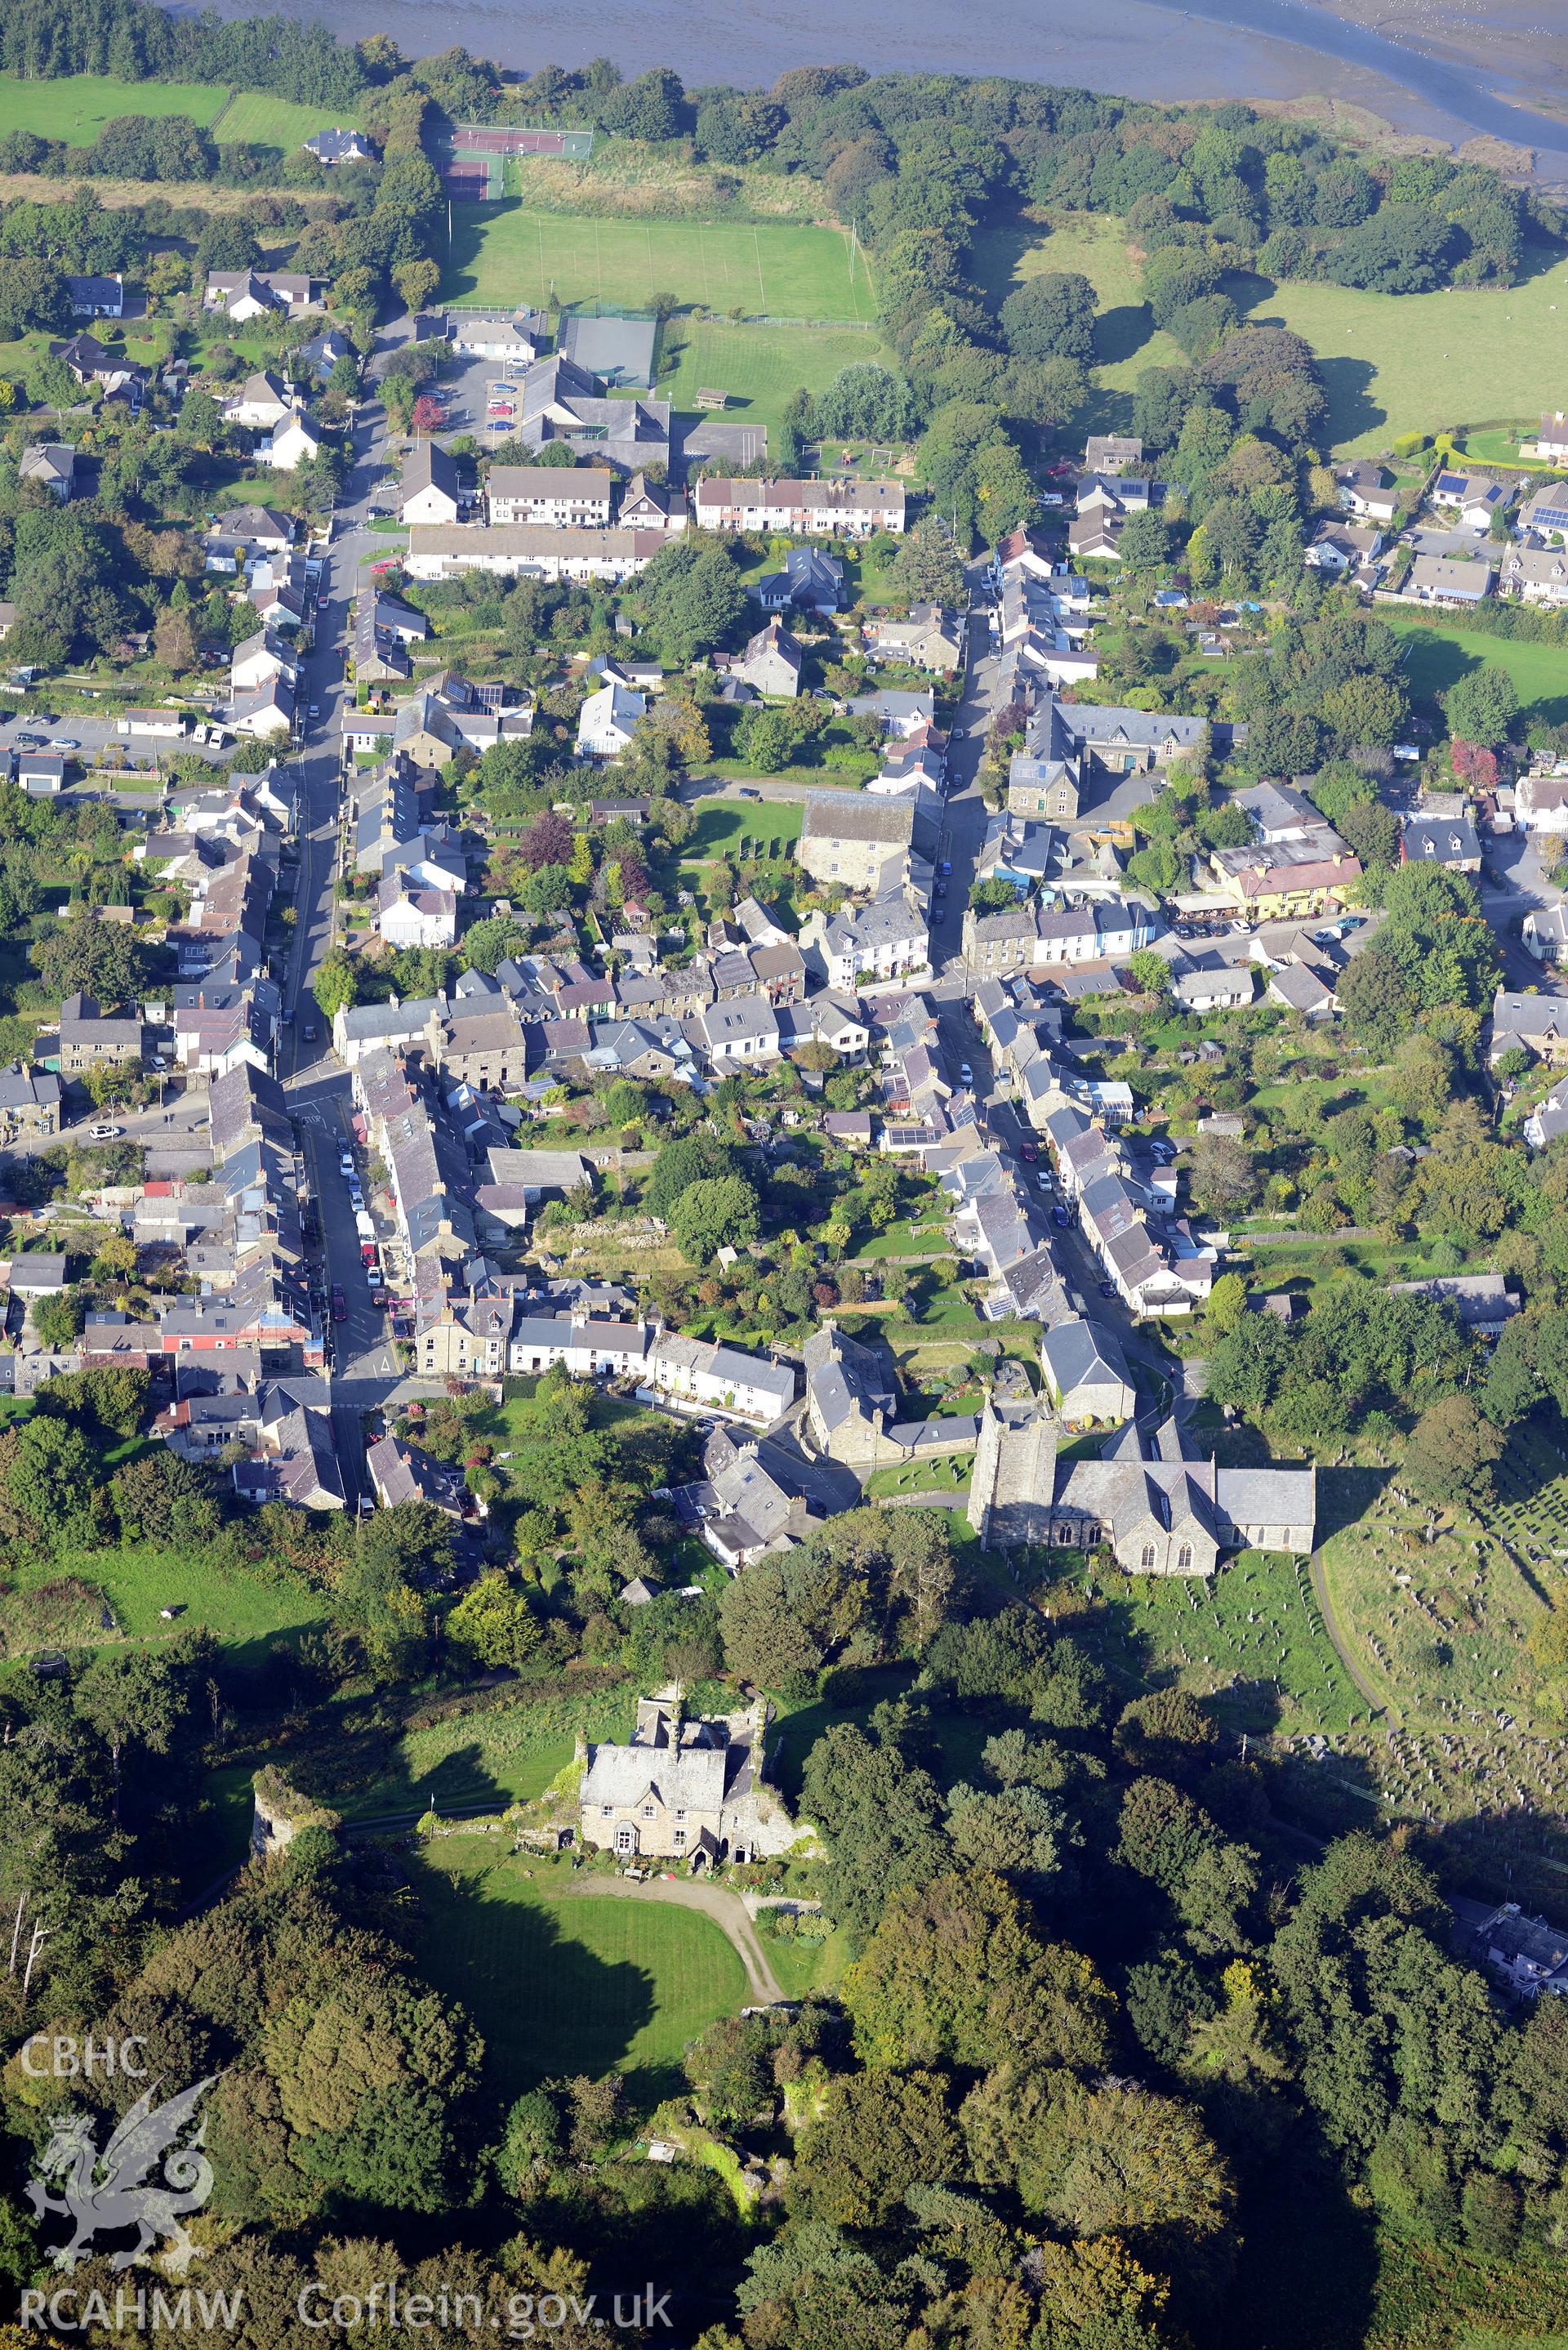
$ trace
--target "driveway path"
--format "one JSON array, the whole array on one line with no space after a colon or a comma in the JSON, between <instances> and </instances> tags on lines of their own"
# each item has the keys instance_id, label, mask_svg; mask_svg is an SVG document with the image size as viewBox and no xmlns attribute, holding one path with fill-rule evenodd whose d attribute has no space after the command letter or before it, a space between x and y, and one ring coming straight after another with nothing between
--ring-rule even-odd
<instances>
[{"instance_id":1,"label":"driveway path","mask_svg":"<svg viewBox=\"0 0 1568 2350\"><path fill-rule=\"evenodd\" d=\"M704 1913L721 1928L743 1962L751 1990L759 2003L773 2004L785 1998L768 1963L752 1919L739 1896L722 1886L674 1879L652 1878L640 1884L625 1877L585 1874L571 1885L555 1888L574 1896L603 1896L666 1901Z\"/></svg>"}]
</instances>

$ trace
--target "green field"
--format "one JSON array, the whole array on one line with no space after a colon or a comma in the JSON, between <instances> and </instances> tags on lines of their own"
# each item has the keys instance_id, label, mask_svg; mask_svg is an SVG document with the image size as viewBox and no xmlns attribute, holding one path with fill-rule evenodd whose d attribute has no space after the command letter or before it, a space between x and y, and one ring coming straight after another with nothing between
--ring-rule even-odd
<instances>
[{"instance_id":1,"label":"green field","mask_svg":"<svg viewBox=\"0 0 1568 2350\"><path fill-rule=\"evenodd\" d=\"M26 79L0 73L0 136L18 129L78 146L90 145L107 120L133 114L154 118L181 114L203 126L211 122L230 95L222 85L121 81L109 77L76 76L49 79Z\"/></svg>"},{"instance_id":2,"label":"green field","mask_svg":"<svg viewBox=\"0 0 1568 2350\"><path fill-rule=\"evenodd\" d=\"M1568 266L1557 252L1532 255L1533 275L1514 288L1442 291L1424 296L1391 296L1322 284L1280 284L1244 276L1226 287L1252 321L1282 324L1305 338L1316 353L1328 392L1332 446L1344 454L1379 450L1406 430L1454 427L1506 414L1516 419L1561 403L1561 352L1568 324ZM1138 271L1116 221L1106 216L1066 213L1049 234L1020 223L983 232L975 241L976 274L993 299L1044 270L1080 270L1096 287L1103 313L1096 328L1104 397L1095 406L1107 421L1127 421L1127 401L1143 368L1187 364L1173 338L1156 331L1138 292Z\"/></svg>"},{"instance_id":3,"label":"green field","mask_svg":"<svg viewBox=\"0 0 1568 2350\"><path fill-rule=\"evenodd\" d=\"M633 1700L625 1690L614 1689L530 1698L498 1692L482 1707L400 1731L371 1733L361 1740L339 1739L310 1763L311 1791L349 1818L373 1818L397 1812L433 1808L441 1813L536 1799L572 1759L577 1731L596 1739L626 1738L632 1729Z\"/></svg>"},{"instance_id":4,"label":"green field","mask_svg":"<svg viewBox=\"0 0 1568 2350\"><path fill-rule=\"evenodd\" d=\"M441 295L446 301L545 305L552 298L643 306L655 292L670 292L682 304L812 320L875 319L876 301L864 254L852 257L850 239L837 230L798 224L740 225L607 219L534 211L505 203L454 205L452 240Z\"/></svg>"},{"instance_id":5,"label":"green field","mask_svg":"<svg viewBox=\"0 0 1568 2350\"><path fill-rule=\"evenodd\" d=\"M641 2100L666 2092L682 2049L714 2019L738 2011L748 1994L742 1963L718 1926L706 1917L670 1904L566 1891L573 1873L563 1866L498 1856L493 1838L456 1836L427 1847L413 1878L426 1912L421 1959L431 1981L463 2002L484 2035L487 2083L504 2096L515 2095L545 2077L618 2071L632 2074L631 2090Z\"/></svg>"},{"instance_id":6,"label":"green field","mask_svg":"<svg viewBox=\"0 0 1568 2350\"><path fill-rule=\"evenodd\" d=\"M865 363L893 364L879 335L850 327L801 329L678 317L667 325L660 347L659 393L683 412L697 413L696 391L718 388L730 395L726 419L763 423L774 432L791 397L797 390L822 390L846 368Z\"/></svg>"},{"instance_id":7,"label":"green field","mask_svg":"<svg viewBox=\"0 0 1568 2350\"><path fill-rule=\"evenodd\" d=\"M1405 643L1405 664L1413 695L1430 700L1447 690L1464 673L1484 661L1504 669L1513 681L1525 713L1555 724L1568 720L1568 650L1447 626L1435 627L1387 612L1388 623Z\"/></svg>"},{"instance_id":8,"label":"green field","mask_svg":"<svg viewBox=\"0 0 1568 2350\"><path fill-rule=\"evenodd\" d=\"M104 1593L119 1632L140 1642L168 1640L201 1626L239 1648L306 1628L327 1614L323 1600L294 1577L264 1569L234 1568L202 1551L171 1553L146 1544L44 1560L29 1558L20 1568L12 1589L0 1597L0 1647L20 1653L43 1646L95 1646L114 1638L113 1632L84 1614L50 1629L36 1595L45 1586L72 1577ZM161 1610L178 1604L183 1612L166 1623Z\"/></svg>"},{"instance_id":9,"label":"green field","mask_svg":"<svg viewBox=\"0 0 1568 2350\"><path fill-rule=\"evenodd\" d=\"M223 143L246 142L271 146L288 152L319 131L329 127L358 128L358 111L297 104L263 92L236 91L213 127L213 136Z\"/></svg>"}]
</instances>

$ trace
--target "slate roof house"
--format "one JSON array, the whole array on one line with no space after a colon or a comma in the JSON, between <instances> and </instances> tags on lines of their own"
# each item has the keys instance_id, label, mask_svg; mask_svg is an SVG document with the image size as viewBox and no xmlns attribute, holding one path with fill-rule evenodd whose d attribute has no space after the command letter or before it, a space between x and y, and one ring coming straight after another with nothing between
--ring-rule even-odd
<instances>
[{"instance_id":1,"label":"slate roof house","mask_svg":"<svg viewBox=\"0 0 1568 2350\"><path fill-rule=\"evenodd\" d=\"M807 1339L804 1351L807 1419L817 1449L846 1464L869 1467L879 1461L903 1458L901 1449L884 1437L884 1429L896 1419L899 1398L881 1350L848 1337L829 1319Z\"/></svg>"},{"instance_id":2,"label":"slate roof house","mask_svg":"<svg viewBox=\"0 0 1568 2350\"><path fill-rule=\"evenodd\" d=\"M679 1507L690 1499L699 1505L703 1542L734 1573L773 1549L788 1546L843 1511L859 1505L859 1480L846 1467L806 1454L790 1434L753 1438L720 1427L709 1437L703 1457L705 1485L683 1489L677 1498Z\"/></svg>"},{"instance_id":3,"label":"slate roof house","mask_svg":"<svg viewBox=\"0 0 1568 2350\"><path fill-rule=\"evenodd\" d=\"M1490 1060L1494 1064L1516 1045L1534 1056L1555 1064L1568 1060L1568 996L1513 993L1500 988L1495 994L1491 1013Z\"/></svg>"},{"instance_id":4,"label":"slate roof house","mask_svg":"<svg viewBox=\"0 0 1568 2350\"><path fill-rule=\"evenodd\" d=\"M759 1700L750 1715L723 1720L686 1720L680 1690L675 1686L639 1700L632 1738L627 1745L591 1744L579 1737L581 1836L585 1844L614 1852L619 1859L655 1858L687 1862L695 1871L784 1852L795 1839L794 1825L777 1794L764 1783L767 1702Z\"/></svg>"}]
</instances>

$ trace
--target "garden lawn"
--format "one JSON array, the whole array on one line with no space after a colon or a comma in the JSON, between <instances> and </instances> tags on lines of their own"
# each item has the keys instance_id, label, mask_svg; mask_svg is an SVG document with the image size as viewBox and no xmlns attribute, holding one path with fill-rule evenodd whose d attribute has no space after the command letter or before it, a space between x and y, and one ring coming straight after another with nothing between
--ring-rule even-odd
<instances>
[{"instance_id":1,"label":"garden lawn","mask_svg":"<svg viewBox=\"0 0 1568 2350\"><path fill-rule=\"evenodd\" d=\"M679 317L668 322L660 340L658 392L681 412L696 417L698 390L722 390L729 397L724 421L760 422L776 435L790 398L802 388L814 392L826 389L845 368L867 363L895 365L877 334L848 326L800 328Z\"/></svg>"},{"instance_id":2,"label":"garden lawn","mask_svg":"<svg viewBox=\"0 0 1568 2350\"><path fill-rule=\"evenodd\" d=\"M488 2085L504 2097L515 2096L546 2077L621 2072L640 2104L673 2087L679 2057L689 2043L721 2015L736 2013L748 1994L741 1960L718 1926L703 1915L659 1902L569 1893L570 1869L497 1856L493 1840L458 1836L428 1846L412 1877L426 1908L420 1959L431 1981L465 2005L484 2035Z\"/></svg>"},{"instance_id":3,"label":"garden lawn","mask_svg":"<svg viewBox=\"0 0 1568 2350\"><path fill-rule=\"evenodd\" d=\"M751 802L706 799L697 804L697 827L680 853L684 860L706 860L741 853L742 842L748 844L746 855L781 855L799 839L804 817L803 803L772 800Z\"/></svg>"},{"instance_id":4,"label":"garden lawn","mask_svg":"<svg viewBox=\"0 0 1568 2350\"><path fill-rule=\"evenodd\" d=\"M1561 403L1560 350L1568 324L1568 265L1556 248L1532 250L1526 258L1533 273L1517 286L1394 296L1323 284L1281 283L1241 275L1225 288L1252 322L1284 325L1305 338L1317 356L1329 400L1328 438L1336 454L1379 452L1401 432L1495 422L1505 400L1510 422ZM1086 422L1127 423L1137 377L1147 367L1187 364L1174 339L1154 328L1120 223L1110 216L1064 213L1046 230L1021 220L981 232L973 243L977 276L993 302L1042 271L1079 270L1095 286L1101 310L1096 329L1100 387L1085 410Z\"/></svg>"},{"instance_id":5,"label":"garden lawn","mask_svg":"<svg viewBox=\"0 0 1568 2350\"><path fill-rule=\"evenodd\" d=\"M1514 682L1525 715L1555 724L1568 720L1568 650L1550 645L1512 639L1457 626L1430 626L1403 615L1388 619L1388 624L1403 640L1406 671L1415 698L1432 701L1483 661L1504 669Z\"/></svg>"},{"instance_id":6,"label":"garden lawn","mask_svg":"<svg viewBox=\"0 0 1568 2350\"><path fill-rule=\"evenodd\" d=\"M329 127L358 128L358 111L300 104L263 92L235 91L213 129L213 135L223 143L244 142L270 146L286 153L297 148L319 131Z\"/></svg>"},{"instance_id":7,"label":"garden lawn","mask_svg":"<svg viewBox=\"0 0 1568 2350\"><path fill-rule=\"evenodd\" d=\"M133 114L153 119L184 114L200 126L211 125L231 94L223 85L121 81L113 78L84 75L44 79L28 79L0 73L0 137L18 129L78 147L90 145L108 120Z\"/></svg>"},{"instance_id":8,"label":"garden lawn","mask_svg":"<svg viewBox=\"0 0 1568 2350\"><path fill-rule=\"evenodd\" d=\"M682 304L808 321L875 320L876 300L866 260L842 231L806 224L747 225L614 219L531 211L518 203L456 204L442 298L455 303L607 303L645 307L654 294L668 292Z\"/></svg>"}]
</instances>

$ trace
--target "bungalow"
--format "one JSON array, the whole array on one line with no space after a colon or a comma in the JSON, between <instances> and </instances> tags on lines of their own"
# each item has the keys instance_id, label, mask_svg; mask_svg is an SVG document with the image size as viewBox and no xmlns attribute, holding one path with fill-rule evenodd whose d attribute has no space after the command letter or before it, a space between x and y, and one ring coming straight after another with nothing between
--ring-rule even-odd
<instances>
[{"instance_id":1,"label":"bungalow","mask_svg":"<svg viewBox=\"0 0 1568 2350\"><path fill-rule=\"evenodd\" d=\"M1495 1343L1509 1319L1521 1312L1520 1300L1510 1292L1502 1274L1491 1273L1471 1275L1435 1275L1416 1281L1388 1284L1390 1293L1425 1297L1449 1308L1467 1335Z\"/></svg>"},{"instance_id":2,"label":"bungalow","mask_svg":"<svg viewBox=\"0 0 1568 2350\"><path fill-rule=\"evenodd\" d=\"M1406 598L1440 605L1461 606L1480 604L1490 592L1497 576L1490 563L1422 554L1414 559L1400 592Z\"/></svg>"},{"instance_id":3,"label":"bungalow","mask_svg":"<svg viewBox=\"0 0 1568 2350\"><path fill-rule=\"evenodd\" d=\"M1185 1011L1202 1014L1216 1010L1244 1007L1252 1001L1254 980L1250 964L1231 965L1218 962L1210 968L1201 965L1178 972L1172 983L1172 995Z\"/></svg>"},{"instance_id":4,"label":"bungalow","mask_svg":"<svg viewBox=\"0 0 1568 2350\"><path fill-rule=\"evenodd\" d=\"M619 527L626 530L679 533L687 527L691 518L689 500L685 492L650 484L644 473L637 472L628 481L622 494L618 517Z\"/></svg>"},{"instance_id":5,"label":"bungalow","mask_svg":"<svg viewBox=\"0 0 1568 2350\"><path fill-rule=\"evenodd\" d=\"M792 608L829 615L841 609L846 600L846 577L843 564L818 547L805 546L789 548L780 569L764 574L749 590L765 611L777 612Z\"/></svg>"},{"instance_id":6,"label":"bungalow","mask_svg":"<svg viewBox=\"0 0 1568 2350\"><path fill-rule=\"evenodd\" d=\"M513 312L454 311L447 321L447 338L454 352L466 357L477 357L496 361L516 360L525 366L533 365L547 335L547 321L542 312L519 307Z\"/></svg>"}]
</instances>

